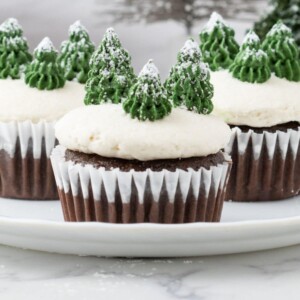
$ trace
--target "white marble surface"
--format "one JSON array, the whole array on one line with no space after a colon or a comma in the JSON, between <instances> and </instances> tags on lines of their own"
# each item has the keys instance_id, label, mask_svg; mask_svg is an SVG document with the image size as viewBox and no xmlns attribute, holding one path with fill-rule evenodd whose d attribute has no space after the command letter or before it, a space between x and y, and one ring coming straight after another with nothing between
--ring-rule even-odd
<instances>
[{"instance_id":1,"label":"white marble surface","mask_svg":"<svg viewBox=\"0 0 300 300\"><path fill-rule=\"evenodd\" d=\"M95 299L112 300L173 300L182 299L245 300L262 299L266 300L299 299L300 291L300 246L292 247L269 251L235 255L178 259L111 259L91 257L80 257L68 255L61 255L30 251L0 246L0 300L9 300L27 299L34 300L78 300L91 300Z\"/></svg>"}]
</instances>

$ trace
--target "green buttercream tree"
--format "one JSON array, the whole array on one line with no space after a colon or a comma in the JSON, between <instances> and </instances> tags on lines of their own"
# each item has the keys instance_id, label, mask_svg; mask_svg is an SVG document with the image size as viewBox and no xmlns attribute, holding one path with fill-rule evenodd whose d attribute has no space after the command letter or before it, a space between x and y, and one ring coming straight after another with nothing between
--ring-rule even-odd
<instances>
[{"instance_id":1,"label":"green buttercream tree","mask_svg":"<svg viewBox=\"0 0 300 300\"><path fill-rule=\"evenodd\" d=\"M225 23L222 17L218 14L214 12L211 16L209 21L199 36L200 38L200 48L203 55L203 61L209 64L210 70L215 71L221 69L227 69L232 63L235 57L239 50L239 46L235 39L235 34L234 30Z\"/></svg>"},{"instance_id":2,"label":"green buttercream tree","mask_svg":"<svg viewBox=\"0 0 300 300\"><path fill-rule=\"evenodd\" d=\"M300 0L270 0L271 8L267 14L258 22L254 24L254 29L258 34L263 39L272 27L278 20L282 20L285 25L291 28L294 37L299 47L300 45Z\"/></svg>"},{"instance_id":3,"label":"green buttercream tree","mask_svg":"<svg viewBox=\"0 0 300 300\"><path fill-rule=\"evenodd\" d=\"M3 79L10 78L15 79L19 79L24 72L27 65L33 58L29 52L27 43L26 39L22 36L23 32L21 27L15 19L9 19L0 25L0 78Z\"/></svg>"},{"instance_id":4,"label":"green buttercream tree","mask_svg":"<svg viewBox=\"0 0 300 300\"><path fill-rule=\"evenodd\" d=\"M90 65L90 70L88 74L88 79L86 85L86 95L84 101L86 105L93 104L98 104L107 102L116 103L122 102L127 96L130 88L136 79L133 69L131 66L131 59L127 51L123 48L117 35L113 29L109 28L106 32L102 41L97 50L92 54Z\"/></svg>"},{"instance_id":5,"label":"green buttercream tree","mask_svg":"<svg viewBox=\"0 0 300 300\"><path fill-rule=\"evenodd\" d=\"M158 120L163 118L170 113L172 108L165 89L161 83L159 73L157 69L152 60L148 60L150 61L145 65L140 73L136 83L131 88L127 99L123 103L123 107L126 113L130 114L131 118L136 118L142 121L148 120L153 121Z\"/></svg>"},{"instance_id":6,"label":"green buttercream tree","mask_svg":"<svg viewBox=\"0 0 300 300\"><path fill-rule=\"evenodd\" d=\"M213 108L213 104L211 100L213 96L213 87L210 81L210 74L207 65L201 61L201 54L198 45L190 38L178 54L177 63L172 69L169 76L165 83L166 88L169 96L175 106L185 106L188 110L192 110L202 114L208 114L212 112Z\"/></svg>"},{"instance_id":7,"label":"green buttercream tree","mask_svg":"<svg viewBox=\"0 0 300 300\"><path fill-rule=\"evenodd\" d=\"M262 46L263 50L267 53L270 59L270 65L271 69L277 77L281 78L285 78L290 81L300 81L300 64L299 49L294 39L293 39L291 30L279 20L272 28L267 35L264 41Z\"/></svg>"},{"instance_id":8,"label":"green buttercream tree","mask_svg":"<svg viewBox=\"0 0 300 300\"><path fill-rule=\"evenodd\" d=\"M31 87L37 88L41 90L51 90L60 88L64 86L65 82L64 74L62 69L57 62L57 52L49 38L45 37L40 43L37 47L34 52L34 59L31 63L27 68L25 74L25 82Z\"/></svg>"},{"instance_id":9,"label":"green buttercream tree","mask_svg":"<svg viewBox=\"0 0 300 300\"><path fill-rule=\"evenodd\" d=\"M271 76L271 72L269 64L269 59L267 55L264 51L260 49L260 41L258 36L251 30L246 36L240 50L233 63L230 67L230 71L234 77L244 82L255 83L262 83L267 81Z\"/></svg>"},{"instance_id":10,"label":"green buttercream tree","mask_svg":"<svg viewBox=\"0 0 300 300\"><path fill-rule=\"evenodd\" d=\"M87 31L80 21L76 21L69 29L69 39L63 42L61 46L61 52L58 58L59 63L63 69L65 78L70 81L76 80L80 83L86 83L88 76L89 66L89 62L92 54L95 48L93 44L90 40L89 35Z\"/></svg>"}]
</instances>

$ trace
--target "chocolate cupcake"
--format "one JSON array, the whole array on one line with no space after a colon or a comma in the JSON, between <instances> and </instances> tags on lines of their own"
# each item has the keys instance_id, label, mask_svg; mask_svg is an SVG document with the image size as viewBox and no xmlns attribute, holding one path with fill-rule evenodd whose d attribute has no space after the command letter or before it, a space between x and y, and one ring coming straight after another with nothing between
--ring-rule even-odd
<instances>
[{"instance_id":1,"label":"chocolate cupcake","mask_svg":"<svg viewBox=\"0 0 300 300\"><path fill-rule=\"evenodd\" d=\"M215 88L215 94L213 99L215 107L214 114L223 118L232 128L232 138L226 149L227 153L231 155L233 160L233 167L227 191L226 199L236 201L268 201L288 198L298 194L300 190L300 149L299 145L300 135L299 125L300 119L300 103L299 99L300 87L300 75L299 52L289 28L279 22L270 31L262 45L255 33L251 31L246 37L236 58L229 71L223 70L212 73L212 82Z\"/></svg>"},{"instance_id":2,"label":"chocolate cupcake","mask_svg":"<svg viewBox=\"0 0 300 300\"><path fill-rule=\"evenodd\" d=\"M0 186L0 197L24 199L57 199L58 195L49 157L51 151L57 142L54 135L54 125L57 120L68 111L82 105L82 98L84 94L84 86L74 82L65 82L62 69L56 63L56 52L50 40L46 37L33 52L35 57L30 65L31 56L28 52L26 40L22 36L22 30L16 20L10 19L0 26L0 41L1 45L0 54Z\"/></svg>"},{"instance_id":3,"label":"chocolate cupcake","mask_svg":"<svg viewBox=\"0 0 300 300\"><path fill-rule=\"evenodd\" d=\"M66 114L56 125L56 136L61 144L54 149L51 158L65 219L67 221L94 221L118 223L137 223L141 222L164 223L177 223L203 221L215 222L220 220L227 180L231 165L229 157L221 151L230 138L230 129L224 122L212 116L207 116L181 108L172 108L165 89L161 84L158 71L151 60L143 69L122 104L112 104L117 101L115 97L108 103L82 107ZM117 64L114 70L116 76L123 76ZM193 69L199 75L199 64ZM86 101L94 102L90 96ZM122 63L123 68L129 68Z\"/></svg>"}]
</instances>

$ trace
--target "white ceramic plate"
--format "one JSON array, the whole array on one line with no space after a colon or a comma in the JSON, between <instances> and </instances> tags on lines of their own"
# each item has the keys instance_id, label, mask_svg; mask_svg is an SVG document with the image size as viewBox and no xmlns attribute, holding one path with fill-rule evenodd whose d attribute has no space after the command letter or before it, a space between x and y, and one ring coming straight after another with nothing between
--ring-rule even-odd
<instances>
[{"instance_id":1,"label":"white ceramic plate","mask_svg":"<svg viewBox=\"0 0 300 300\"><path fill-rule=\"evenodd\" d=\"M225 203L222 222L218 224L200 223L177 225L136 224L125 225L98 223L64 223L59 202L55 201L44 202L40 201L27 201L0 199L0 243L11 246L43 251L83 255L112 256L157 257L171 257L209 255L245 252L282 247L300 243L300 196L289 200L267 203Z\"/></svg>"}]
</instances>

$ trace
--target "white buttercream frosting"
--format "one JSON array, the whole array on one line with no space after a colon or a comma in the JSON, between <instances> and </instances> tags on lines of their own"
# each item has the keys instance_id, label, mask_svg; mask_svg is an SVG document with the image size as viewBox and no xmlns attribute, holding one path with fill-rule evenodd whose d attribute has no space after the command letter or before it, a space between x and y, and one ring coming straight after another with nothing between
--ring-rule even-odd
<instances>
[{"instance_id":1,"label":"white buttercream frosting","mask_svg":"<svg viewBox=\"0 0 300 300\"><path fill-rule=\"evenodd\" d=\"M236 125L245 125L253 127L268 127L293 121L300 122L300 82L292 82L285 79L281 79L273 75L267 82L260 84L243 82L232 77L228 71L222 70L223 71L211 72L211 82L214 86L214 95L213 99L214 109L213 114L220 117L229 124Z\"/></svg>"},{"instance_id":2,"label":"white buttercream frosting","mask_svg":"<svg viewBox=\"0 0 300 300\"><path fill-rule=\"evenodd\" d=\"M0 121L6 122L13 121L24 121L29 120L35 123L42 121L55 121L64 115L64 114L73 109L83 105L84 91L84 85L74 82L66 82L63 88L56 89L48 91L46 90L40 90L36 88L32 88L25 84L23 80L16 80L7 79L3 80L0 80Z\"/></svg>"},{"instance_id":3,"label":"white buttercream frosting","mask_svg":"<svg viewBox=\"0 0 300 300\"><path fill-rule=\"evenodd\" d=\"M56 123L55 134L61 145L71 150L87 153L92 153L107 157L111 157L127 159L135 159L143 161L159 159L166 159L185 158L199 156L205 156L216 153L226 145L230 138L231 132L228 126L221 120L213 116L200 115L180 108L174 108L169 116L155 122L147 121L140 121L132 118L124 112L121 105L111 104L105 104L82 107L74 110L68 113Z\"/></svg>"}]
</instances>

